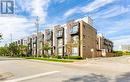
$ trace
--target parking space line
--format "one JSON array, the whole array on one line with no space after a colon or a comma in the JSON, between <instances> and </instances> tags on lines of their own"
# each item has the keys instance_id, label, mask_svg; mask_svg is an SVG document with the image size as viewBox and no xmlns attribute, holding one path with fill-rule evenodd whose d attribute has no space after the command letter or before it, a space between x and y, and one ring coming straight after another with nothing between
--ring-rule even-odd
<instances>
[{"instance_id":1,"label":"parking space line","mask_svg":"<svg viewBox=\"0 0 130 82\"><path fill-rule=\"evenodd\" d=\"M29 76L16 79L8 80L2 82L17 82L27 80L40 77L49 75L54 74L59 72L61 71L53 71L51 72L47 72L39 74Z\"/></svg>"}]
</instances>

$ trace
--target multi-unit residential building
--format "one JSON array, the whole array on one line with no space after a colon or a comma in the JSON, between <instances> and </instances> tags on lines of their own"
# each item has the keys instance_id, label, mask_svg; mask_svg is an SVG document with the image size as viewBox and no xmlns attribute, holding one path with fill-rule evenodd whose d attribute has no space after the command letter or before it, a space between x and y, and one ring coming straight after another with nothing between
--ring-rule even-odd
<instances>
[{"instance_id":1,"label":"multi-unit residential building","mask_svg":"<svg viewBox=\"0 0 130 82\"><path fill-rule=\"evenodd\" d=\"M50 55L51 55L55 54L53 52L53 33L52 29L45 29L44 36L45 34L44 40L44 44L49 44L47 45L51 46L51 50L48 51L49 56ZM45 51L45 53L46 53L46 52Z\"/></svg>"},{"instance_id":2,"label":"multi-unit residential building","mask_svg":"<svg viewBox=\"0 0 130 82\"><path fill-rule=\"evenodd\" d=\"M49 55L55 55L64 56L68 55L77 56L81 56L82 58L86 58L97 57L98 51L104 50L103 51L106 53L112 52L113 48L113 43L111 41L100 35L97 35L97 31L93 26L93 20L89 17L85 17L81 19L68 21L67 24L61 25L57 25L53 27L51 28L53 29L45 29L45 31L43 32L39 32L38 35L35 34L29 37L27 42L29 51L30 51L29 54L34 55L39 55L46 54L46 52L42 50L42 48L45 44L49 44L51 46L51 50L47 51L49 52Z\"/></svg>"},{"instance_id":3,"label":"multi-unit residential building","mask_svg":"<svg viewBox=\"0 0 130 82\"><path fill-rule=\"evenodd\" d=\"M37 55L37 36L38 35L34 34L29 38L33 41L30 43L32 46L32 53L33 55Z\"/></svg>"},{"instance_id":4,"label":"multi-unit residential building","mask_svg":"<svg viewBox=\"0 0 130 82\"><path fill-rule=\"evenodd\" d=\"M44 33L40 32L39 31L38 35L37 39L38 37L37 42L37 54L40 55L44 54L44 50L43 52L42 47L44 44Z\"/></svg>"},{"instance_id":5,"label":"multi-unit residential building","mask_svg":"<svg viewBox=\"0 0 130 82\"><path fill-rule=\"evenodd\" d=\"M65 44L64 46L65 42L65 37L64 33L65 35L64 29L66 28L62 27L64 26L58 25L54 27L53 38L54 36L53 42L54 50L54 54L56 54L62 56L64 55L65 49Z\"/></svg>"},{"instance_id":6,"label":"multi-unit residential building","mask_svg":"<svg viewBox=\"0 0 130 82\"><path fill-rule=\"evenodd\" d=\"M72 45L71 51L71 55L76 56L80 56L84 58L89 57L94 57L93 53L94 54L96 54L96 36L97 32L95 28L92 27L89 23L84 21L85 20L80 20L76 21L71 21L67 23L67 44L68 44L72 43L71 47ZM68 51L67 52L69 55Z\"/></svg>"},{"instance_id":7,"label":"multi-unit residential building","mask_svg":"<svg viewBox=\"0 0 130 82\"><path fill-rule=\"evenodd\" d=\"M102 34L98 34L97 37L97 50L101 50L102 52L102 54L104 54L104 57L106 53L109 53L113 51L113 42L108 39L105 38Z\"/></svg>"},{"instance_id":8,"label":"multi-unit residential building","mask_svg":"<svg viewBox=\"0 0 130 82\"><path fill-rule=\"evenodd\" d=\"M32 47L33 49L32 40L31 36L29 37L27 37L27 44L28 50L27 54L30 55L32 55L33 52Z\"/></svg>"}]
</instances>

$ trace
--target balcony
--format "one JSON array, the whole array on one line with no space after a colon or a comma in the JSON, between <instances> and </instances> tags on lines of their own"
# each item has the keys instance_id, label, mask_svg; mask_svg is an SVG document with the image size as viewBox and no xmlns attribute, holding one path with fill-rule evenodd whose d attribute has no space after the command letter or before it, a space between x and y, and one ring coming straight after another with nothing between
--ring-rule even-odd
<instances>
[{"instance_id":1,"label":"balcony","mask_svg":"<svg viewBox=\"0 0 130 82\"><path fill-rule=\"evenodd\" d=\"M51 36L52 35L47 35L46 37L46 41L50 41L52 39Z\"/></svg>"},{"instance_id":2,"label":"balcony","mask_svg":"<svg viewBox=\"0 0 130 82\"><path fill-rule=\"evenodd\" d=\"M36 44L37 40L38 39L33 39L33 44Z\"/></svg>"},{"instance_id":3,"label":"balcony","mask_svg":"<svg viewBox=\"0 0 130 82\"><path fill-rule=\"evenodd\" d=\"M79 31L79 27L77 25L73 27L70 29L70 34L73 35L77 35Z\"/></svg>"},{"instance_id":4,"label":"balcony","mask_svg":"<svg viewBox=\"0 0 130 82\"><path fill-rule=\"evenodd\" d=\"M62 38L63 36L63 31L61 30L57 32L56 37L58 38Z\"/></svg>"}]
</instances>

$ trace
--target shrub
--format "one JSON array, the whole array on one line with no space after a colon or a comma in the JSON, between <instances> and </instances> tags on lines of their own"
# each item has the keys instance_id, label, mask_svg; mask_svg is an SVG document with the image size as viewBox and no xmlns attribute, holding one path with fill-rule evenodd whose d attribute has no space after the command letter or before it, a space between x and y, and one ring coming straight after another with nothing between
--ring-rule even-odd
<instances>
[{"instance_id":1,"label":"shrub","mask_svg":"<svg viewBox=\"0 0 130 82\"><path fill-rule=\"evenodd\" d=\"M82 57L78 56L64 56L64 59L82 59Z\"/></svg>"},{"instance_id":2,"label":"shrub","mask_svg":"<svg viewBox=\"0 0 130 82\"><path fill-rule=\"evenodd\" d=\"M56 55L57 56L52 56L52 58L62 59L62 56Z\"/></svg>"},{"instance_id":3,"label":"shrub","mask_svg":"<svg viewBox=\"0 0 130 82\"><path fill-rule=\"evenodd\" d=\"M124 52L124 55L130 55L130 52Z\"/></svg>"},{"instance_id":4,"label":"shrub","mask_svg":"<svg viewBox=\"0 0 130 82\"><path fill-rule=\"evenodd\" d=\"M123 54L123 52L121 51L114 51L112 52L116 54L116 56L122 56Z\"/></svg>"}]
</instances>

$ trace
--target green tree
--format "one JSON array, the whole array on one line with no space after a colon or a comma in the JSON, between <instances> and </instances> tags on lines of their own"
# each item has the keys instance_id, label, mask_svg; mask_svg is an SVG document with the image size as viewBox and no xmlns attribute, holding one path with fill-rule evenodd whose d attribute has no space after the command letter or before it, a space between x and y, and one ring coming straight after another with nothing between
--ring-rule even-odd
<instances>
[{"instance_id":1,"label":"green tree","mask_svg":"<svg viewBox=\"0 0 130 82\"><path fill-rule=\"evenodd\" d=\"M10 52L9 53L8 47L4 46L5 47L0 47L0 56L9 56Z\"/></svg>"},{"instance_id":2,"label":"green tree","mask_svg":"<svg viewBox=\"0 0 130 82\"><path fill-rule=\"evenodd\" d=\"M9 50L11 54L11 56L19 56L20 50L18 45L14 43L10 43L12 44L9 44Z\"/></svg>"},{"instance_id":3,"label":"green tree","mask_svg":"<svg viewBox=\"0 0 130 82\"><path fill-rule=\"evenodd\" d=\"M46 51L46 54L49 58L49 54L48 51L51 50L51 45L50 47L49 43L47 43L43 45L42 50Z\"/></svg>"},{"instance_id":4,"label":"green tree","mask_svg":"<svg viewBox=\"0 0 130 82\"><path fill-rule=\"evenodd\" d=\"M20 53L19 51L20 56L27 56L27 49L28 49L26 45L19 45L18 48L19 46Z\"/></svg>"}]
</instances>

